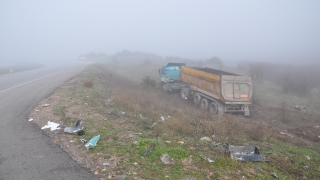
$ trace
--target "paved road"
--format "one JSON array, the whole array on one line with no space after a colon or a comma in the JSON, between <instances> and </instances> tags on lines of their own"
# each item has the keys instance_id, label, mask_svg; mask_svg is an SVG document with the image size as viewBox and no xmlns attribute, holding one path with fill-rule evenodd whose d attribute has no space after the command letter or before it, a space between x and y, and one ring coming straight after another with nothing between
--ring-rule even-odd
<instances>
[{"instance_id":1,"label":"paved road","mask_svg":"<svg viewBox=\"0 0 320 180\"><path fill-rule=\"evenodd\" d=\"M20 73L0 76L0 180L25 180L32 179L65 180L96 179L89 171L81 167L69 157L70 156L52 142L50 138L43 133L35 124L27 121L27 116L32 109L43 99L50 95L65 82L83 69L83 65L78 65L69 66L68 69L59 67L51 68L46 68Z\"/></svg>"}]
</instances>

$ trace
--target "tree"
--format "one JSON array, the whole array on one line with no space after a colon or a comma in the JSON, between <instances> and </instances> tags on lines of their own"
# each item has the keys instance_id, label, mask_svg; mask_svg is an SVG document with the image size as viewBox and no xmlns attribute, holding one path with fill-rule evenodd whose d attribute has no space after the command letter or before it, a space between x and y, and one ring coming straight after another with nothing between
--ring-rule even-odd
<instances>
[{"instance_id":1,"label":"tree","mask_svg":"<svg viewBox=\"0 0 320 180\"><path fill-rule=\"evenodd\" d=\"M207 63L216 65L220 67L223 66L223 63L219 57L214 56L214 57L211 58L206 60Z\"/></svg>"}]
</instances>

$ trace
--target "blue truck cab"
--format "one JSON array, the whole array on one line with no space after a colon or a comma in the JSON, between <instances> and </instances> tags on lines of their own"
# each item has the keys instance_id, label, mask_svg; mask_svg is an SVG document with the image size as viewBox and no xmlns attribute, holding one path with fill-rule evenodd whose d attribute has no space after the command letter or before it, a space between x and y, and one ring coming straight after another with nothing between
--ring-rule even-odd
<instances>
[{"instance_id":1,"label":"blue truck cab","mask_svg":"<svg viewBox=\"0 0 320 180\"><path fill-rule=\"evenodd\" d=\"M181 80L180 75L180 66L186 66L186 64L184 63L168 63L165 65L160 69L159 70L160 78L161 82L166 83L172 82L175 81L179 81Z\"/></svg>"},{"instance_id":2,"label":"blue truck cab","mask_svg":"<svg viewBox=\"0 0 320 180\"><path fill-rule=\"evenodd\" d=\"M162 84L162 90L166 92L168 91L179 90L180 88L180 86L174 83L178 83L181 82L180 71L180 67L182 66L186 66L186 64L184 63L168 63L165 65L160 69L159 70L160 79Z\"/></svg>"}]
</instances>

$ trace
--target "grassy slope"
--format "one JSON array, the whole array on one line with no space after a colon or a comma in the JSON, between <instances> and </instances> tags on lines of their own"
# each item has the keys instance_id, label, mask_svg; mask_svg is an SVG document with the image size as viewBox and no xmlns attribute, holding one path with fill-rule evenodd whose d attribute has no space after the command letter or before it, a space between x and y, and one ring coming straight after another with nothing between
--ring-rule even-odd
<instances>
[{"instance_id":1,"label":"grassy slope","mask_svg":"<svg viewBox=\"0 0 320 180\"><path fill-rule=\"evenodd\" d=\"M320 177L320 169L319 165L320 159L319 140L307 132L310 128L314 134L319 133L319 129L311 129L314 124L319 123L313 114L302 114L291 107L292 96L288 95L284 96L276 89L270 90L270 85L262 84L256 85L260 103L252 108L252 118L244 118L240 116L227 114L222 117L212 115L193 106L191 102L182 100L178 94L166 94L155 88L143 88L140 83L144 76L156 77L158 65L141 66L126 65L108 65L107 67L91 65L64 88L59 90L63 96L55 103L54 114L62 119L65 126L70 126L77 119L82 119L87 135L78 138L89 139L98 133L101 137L97 145L94 149L84 152L99 166L98 173L105 178L123 174L129 179L139 178L148 179L239 179L244 176L248 179L273 179L270 173L274 173L281 179L316 179ZM225 154L223 146L215 146L210 142L199 141L201 137L215 135L214 141L222 144L227 142L234 145L257 145L270 162L239 162L232 160ZM166 165L161 163L160 158L161 154L169 154L173 159L172 164ZM101 167L101 162L111 162L116 159L116 164L106 168ZM300 135L296 128L300 125L304 125L302 131ZM113 105L105 107L105 102L108 98ZM311 101L306 98L302 99L298 98L300 103ZM279 133L285 131L294 135L293 137ZM144 156L147 147L152 147L150 151ZM159 118L171 116L164 121ZM208 158L214 160L212 163L208 162ZM308 166L307 170L302 166ZM286 101L282 100L282 96Z\"/></svg>"}]
</instances>

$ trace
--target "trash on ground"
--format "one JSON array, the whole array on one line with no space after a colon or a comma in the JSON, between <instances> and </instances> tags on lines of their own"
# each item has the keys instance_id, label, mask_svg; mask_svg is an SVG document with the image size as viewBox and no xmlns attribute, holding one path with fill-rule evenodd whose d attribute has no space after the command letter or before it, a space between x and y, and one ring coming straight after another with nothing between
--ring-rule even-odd
<instances>
[{"instance_id":1,"label":"trash on ground","mask_svg":"<svg viewBox=\"0 0 320 180\"><path fill-rule=\"evenodd\" d=\"M316 129L320 127L320 126L314 126L315 129L316 127Z\"/></svg>"},{"instance_id":2,"label":"trash on ground","mask_svg":"<svg viewBox=\"0 0 320 180\"><path fill-rule=\"evenodd\" d=\"M94 136L90 141L85 144L85 146L87 150L91 148L93 149L96 145L100 137L100 135L96 135L98 136Z\"/></svg>"},{"instance_id":3,"label":"trash on ground","mask_svg":"<svg viewBox=\"0 0 320 180\"><path fill-rule=\"evenodd\" d=\"M30 122L34 120L33 118L29 118L28 121Z\"/></svg>"},{"instance_id":4,"label":"trash on ground","mask_svg":"<svg viewBox=\"0 0 320 180\"><path fill-rule=\"evenodd\" d=\"M308 166L303 166L303 169L308 170Z\"/></svg>"},{"instance_id":5,"label":"trash on ground","mask_svg":"<svg viewBox=\"0 0 320 180\"><path fill-rule=\"evenodd\" d=\"M213 146L220 146L220 143L218 143L214 141L212 143Z\"/></svg>"},{"instance_id":6,"label":"trash on ground","mask_svg":"<svg viewBox=\"0 0 320 180\"><path fill-rule=\"evenodd\" d=\"M306 106L297 105L296 107L295 105L295 109L297 109L305 113L306 111Z\"/></svg>"},{"instance_id":7,"label":"trash on ground","mask_svg":"<svg viewBox=\"0 0 320 180\"><path fill-rule=\"evenodd\" d=\"M167 143L171 143L171 141L164 141Z\"/></svg>"},{"instance_id":8,"label":"trash on ground","mask_svg":"<svg viewBox=\"0 0 320 180\"><path fill-rule=\"evenodd\" d=\"M275 173L270 173L271 176L275 178L279 178L278 177Z\"/></svg>"},{"instance_id":9,"label":"trash on ground","mask_svg":"<svg viewBox=\"0 0 320 180\"><path fill-rule=\"evenodd\" d=\"M58 130L56 129L61 129L59 126L61 125L50 121L48 121L47 125L44 126L40 129L45 129L50 128L51 131Z\"/></svg>"},{"instance_id":10,"label":"trash on ground","mask_svg":"<svg viewBox=\"0 0 320 180\"><path fill-rule=\"evenodd\" d=\"M42 107L47 107L51 105L52 104L43 104Z\"/></svg>"},{"instance_id":11,"label":"trash on ground","mask_svg":"<svg viewBox=\"0 0 320 180\"><path fill-rule=\"evenodd\" d=\"M290 136L288 137L293 137L293 135L283 132L280 132L280 134Z\"/></svg>"},{"instance_id":12,"label":"trash on ground","mask_svg":"<svg viewBox=\"0 0 320 180\"><path fill-rule=\"evenodd\" d=\"M149 145L145 151L143 155L144 156L146 156L150 150L152 150L154 146L153 145Z\"/></svg>"},{"instance_id":13,"label":"trash on ground","mask_svg":"<svg viewBox=\"0 0 320 180\"><path fill-rule=\"evenodd\" d=\"M307 160L310 160L311 158L309 156L305 156Z\"/></svg>"},{"instance_id":14,"label":"trash on ground","mask_svg":"<svg viewBox=\"0 0 320 180\"><path fill-rule=\"evenodd\" d=\"M54 129L54 134L56 135L60 133L62 131L60 129L56 129L55 131Z\"/></svg>"},{"instance_id":15,"label":"trash on ground","mask_svg":"<svg viewBox=\"0 0 320 180\"><path fill-rule=\"evenodd\" d=\"M118 180L125 180L127 176L125 175L119 175L117 179Z\"/></svg>"},{"instance_id":16,"label":"trash on ground","mask_svg":"<svg viewBox=\"0 0 320 180\"><path fill-rule=\"evenodd\" d=\"M70 140L70 143L73 143L74 141L75 140Z\"/></svg>"},{"instance_id":17,"label":"trash on ground","mask_svg":"<svg viewBox=\"0 0 320 180\"><path fill-rule=\"evenodd\" d=\"M259 149L255 146L234 146L227 144L226 150L230 155L232 159L240 161L252 161L256 162L263 161L267 161L263 155L261 155Z\"/></svg>"},{"instance_id":18,"label":"trash on ground","mask_svg":"<svg viewBox=\"0 0 320 180\"><path fill-rule=\"evenodd\" d=\"M203 137L199 140L204 141L211 142L212 140L208 137Z\"/></svg>"},{"instance_id":19,"label":"trash on ground","mask_svg":"<svg viewBox=\"0 0 320 180\"><path fill-rule=\"evenodd\" d=\"M162 157L161 155L160 159L163 164L170 164L172 161L171 157L167 154L162 154Z\"/></svg>"},{"instance_id":20,"label":"trash on ground","mask_svg":"<svg viewBox=\"0 0 320 180\"><path fill-rule=\"evenodd\" d=\"M179 141L176 143L183 145L184 143L184 141Z\"/></svg>"},{"instance_id":21,"label":"trash on ground","mask_svg":"<svg viewBox=\"0 0 320 180\"><path fill-rule=\"evenodd\" d=\"M82 143L86 143L88 141L84 139L80 139L80 140Z\"/></svg>"},{"instance_id":22,"label":"trash on ground","mask_svg":"<svg viewBox=\"0 0 320 180\"><path fill-rule=\"evenodd\" d=\"M138 165L137 161L136 163L135 161L134 165Z\"/></svg>"},{"instance_id":23,"label":"trash on ground","mask_svg":"<svg viewBox=\"0 0 320 180\"><path fill-rule=\"evenodd\" d=\"M85 135L85 131L81 130L77 132L77 135L80 136Z\"/></svg>"},{"instance_id":24,"label":"trash on ground","mask_svg":"<svg viewBox=\"0 0 320 180\"><path fill-rule=\"evenodd\" d=\"M150 126L153 127L156 125L156 122L155 122Z\"/></svg>"},{"instance_id":25,"label":"trash on ground","mask_svg":"<svg viewBox=\"0 0 320 180\"><path fill-rule=\"evenodd\" d=\"M70 127L66 127L64 130L65 133L71 133L69 134L73 133L77 133L77 132L82 130L83 128L83 126L81 124L81 120L77 120L75 126Z\"/></svg>"},{"instance_id":26,"label":"trash on ground","mask_svg":"<svg viewBox=\"0 0 320 180\"><path fill-rule=\"evenodd\" d=\"M210 163L211 163L215 161L210 159L211 158L206 158L206 160Z\"/></svg>"},{"instance_id":27,"label":"trash on ground","mask_svg":"<svg viewBox=\"0 0 320 180\"><path fill-rule=\"evenodd\" d=\"M109 167L109 163L105 163L107 162L103 163L103 166L107 167L108 165Z\"/></svg>"},{"instance_id":28,"label":"trash on ground","mask_svg":"<svg viewBox=\"0 0 320 180\"><path fill-rule=\"evenodd\" d=\"M170 118L170 116L166 117L162 116L160 117L162 121L164 121L169 118Z\"/></svg>"},{"instance_id":29,"label":"trash on ground","mask_svg":"<svg viewBox=\"0 0 320 180\"><path fill-rule=\"evenodd\" d=\"M34 110L37 112L40 110L36 109Z\"/></svg>"}]
</instances>

